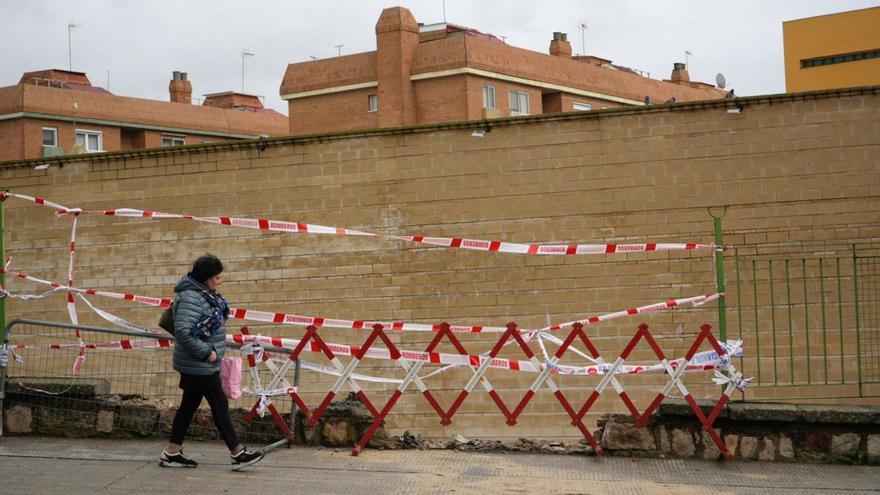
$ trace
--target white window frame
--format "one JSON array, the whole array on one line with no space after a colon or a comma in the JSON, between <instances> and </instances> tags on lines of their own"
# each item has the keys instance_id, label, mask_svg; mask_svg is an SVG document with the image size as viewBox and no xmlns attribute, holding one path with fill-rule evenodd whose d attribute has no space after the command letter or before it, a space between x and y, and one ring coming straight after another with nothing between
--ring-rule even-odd
<instances>
[{"instance_id":1,"label":"white window frame","mask_svg":"<svg viewBox=\"0 0 880 495\"><path fill-rule=\"evenodd\" d=\"M42 136L43 147L58 147L58 129L55 127L43 127L42 130L45 134L45 131L51 131L53 134L53 144L45 144L45 135Z\"/></svg>"},{"instance_id":2,"label":"white window frame","mask_svg":"<svg viewBox=\"0 0 880 495\"><path fill-rule=\"evenodd\" d=\"M77 144L77 139L82 133L83 137L83 142L82 144L87 152L103 152L103 133L100 131L91 130L87 129L75 129L75 138L74 143ZM88 137L93 135L97 137L97 149L91 149L89 146L89 141Z\"/></svg>"},{"instance_id":3,"label":"white window frame","mask_svg":"<svg viewBox=\"0 0 880 495\"><path fill-rule=\"evenodd\" d=\"M368 112L377 112L378 110L378 95L376 94L371 94L369 95L368 96Z\"/></svg>"},{"instance_id":4,"label":"white window frame","mask_svg":"<svg viewBox=\"0 0 880 495\"><path fill-rule=\"evenodd\" d=\"M185 136L173 135L166 135L162 134L162 142L161 147L167 147L182 146L186 144Z\"/></svg>"},{"instance_id":5,"label":"white window frame","mask_svg":"<svg viewBox=\"0 0 880 495\"><path fill-rule=\"evenodd\" d=\"M496 109L496 91L494 86L490 85L483 85L483 108L487 108Z\"/></svg>"},{"instance_id":6,"label":"white window frame","mask_svg":"<svg viewBox=\"0 0 880 495\"><path fill-rule=\"evenodd\" d=\"M574 103L573 101L573 111L589 111L592 109L592 105L590 103L582 102L575 101Z\"/></svg>"},{"instance_id":7,"label":"white window frame","mask_svg":"<svg viewBox=\"0 0 880 495\"><path fill-rule=\"evenodd\" d=\"M530 109L529 95L527 92L514 90L509 90L509 96L510 116L529 115ZM517 101L517 110L514 110L514 101ZM523 100L525 104L525 108L523 110L522 106Z\"/></svg>"}]
</instances>

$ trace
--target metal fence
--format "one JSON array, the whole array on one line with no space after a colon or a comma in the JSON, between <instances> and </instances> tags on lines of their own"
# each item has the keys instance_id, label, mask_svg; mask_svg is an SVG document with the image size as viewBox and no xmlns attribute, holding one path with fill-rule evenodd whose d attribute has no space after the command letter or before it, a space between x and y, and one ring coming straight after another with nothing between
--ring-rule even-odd
<instances>
[{"instance_id":1,"label":"metal fence","mask_svg":"<svg viewBox=\"0 0 880 495\"><path fill-rule=\"evenodd\" d=\"M870 243L844 244L801 242L780 244L764 244L734 247L732 255L726 258L727 272L728 336L743 339L747 352L739 366L747 376L754 376L754 386L742 397L746 399L830 399L880 397L880 245Z\"/></svg>"},{"instance_id":2,"label":"metal fence","mask_svg":"<svg viewBox=\"0 0 880 495\"><path fill-rule=\"evenodd\" d=\"M8 364L0 369L0 414L20 406L31 416L30 424L34 433L68 436L126 437L135 436L168 436L181 393L178 388L179 374L171 368L173 343L159 335L93 327L14 319L4 330L4 357ZM244 395L239 400L230 400L230 414L242 441L259 444L278 441L280 435L271 417L259 418L247 425L241 420L254 401L253 396ZM207 404L203 402L186 437L193 439L218 439ZM292 412L290 398L278 397L273 400L282 412ZM230 345L227 356L235 356L239 349Z\"/></svg>"}]
</instances>

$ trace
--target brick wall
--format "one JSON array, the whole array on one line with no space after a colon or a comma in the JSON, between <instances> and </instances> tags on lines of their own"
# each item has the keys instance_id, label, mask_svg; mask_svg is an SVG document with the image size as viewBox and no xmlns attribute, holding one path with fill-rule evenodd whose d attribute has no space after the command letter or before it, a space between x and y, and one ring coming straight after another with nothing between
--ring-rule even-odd
<instances>
[{"instance_id":1,"label":"brick wall","mask_svg":"<svg viewBox=\"0 0 880 495\"><path fill-rule=\"evenodd\" d=\"M288 101L290 120L290 134L297 135L329 132L331 129L344 131L356 129L374 128L378 126L378 112L368 112L368 95L377 94L377 87L297 99ZM379 112L383 109L383 99L378 98Z\"/></svg>"},{"instance_id":2,"label":"brick wall","mask_svg":"<svg viewBox=\"0 0 880 495\"><path fill-rule=\"evenodd\" d=\"M23 93L18 112L23 106L24 112L29 112L126 122L134 122L153 125L255 135L264 133L275 136L285 134L286 121L283 116L241 111L234 111L197 105L178 104L161 101L80 91L66 90L29 85L15 87ZM72 111L75 102L78 108L75 116Z\"/></svg>"},{"instance_id":3,"label":"brick wall","mask_svg":"<svg viewBox=\"0 0 880 495\"><path fill-rule=\"evenodd\" d=\"M467 96L468 114L468 119L478 119L482 117L483 97L483 86L490 85L495 88L496 108L500 111L500 115L506 117L510 115L510 102L509 91L526 92L529 96L530 114L535 115L543 113L541 89L501 81L472 76L468 76Z\"/></svg>"},{"instance_id":4,"label":"brick wall","mask_svg":"<svg viewBox=\"0 0 880 495\"><path fill-rule=\"evenodd\" d=\"M467 76L454 76L452 77L417 81L414 85L417 104L417 117L419 122L454 122L481 118L482 97L480 92L480 100L473 112L470 108L475 99L470 97Z\"/></svg>"},{"instance_id":5,"label":"brick wall","mask_svg":"<svg viewBox=\"0 0 880 495\"><path fill-rule=\"evenodd\" d=\"M260 217L357 228L391 234L427 234L525 242L712 242L711 206L729 205L724 221L727 244L796 240L835 241L876 240L880 235L880 127L880 98L875 89L743 99L744 112L729 115L723 102L589 112L494 121L492 132L477 140L459 126L390 130L307 139L274 139L263 152L253 143L211 145L192 150L170 150L76 158L46 172L32 171L32 161L0 165L2 187L88 209L128 207L204 215ZM527 328L714 290L711 260L707 253L661 253L590 257L525 257L424 248L375 239L293 235L270 235L174 220L150 221L105 217L80 217L76 280L80 286L171 297L171 287L195 256L210 250L228 264L223 291L236 307L353 319L500 325L512 320ZM392 431L410 430L432 438L449 436L571 438L579 436L552 395L544 389L533 400L515 428L509 428L479 385L447 429L442 427L424 399L412 392L404 396L387 421ZM65 276L70 219L56 218L49 211L9 199L6 203L6 251L16 257L12 267L60 282ZM648 322L667 355L682 356L702 323L717 323L716 306L645 315L588 327L590 337L605 357L617 356L640 322ZM67 317L62 295L37 303L9 302L9 316L66 321ZM490 371L488 377L508 403L517 402L535 375ZM100 307L144 325L155 325L160 311L113 300L92 299ZM427 380L445 407L470 377L470 370L455 370ZM644 408L666 379L662 377L622 377L637 406ZM334 378L305 372L302 385L308 403L317 405ZM558 376L557 382L576 404L583 401L597 380ZM327 341L359 345L365 333L322 329ZM402 377L400 370L384 362L367 361L359 371L373 375ZM406 333L392 337L402 348L422 350L430 334ZM690 375L687 382L697 397L718 393L706 375ZM461 337L469 352L486 352L496 338L481 334ZM622 410L620 399L606 393L593 408L594 413ZM283 336L301 336L301 329L251 326L256 332ZM392 386L362 383L377 403L383 403ZM38 292L42 289L16 280L9 285L17 292ZM646 346L638 346L631 359L644 362L652 360ZM84 310L81 322L102 323ZM324 363L318 354L308 360ZM503 356L522 357L512 350Z\"/></svg>"},{"instance_id":6,"label":"brick wall","mask_svg":"<svg viewBox=\"0 0 880 495\"><path fill-rule=\"evenodd\" d=\"M4 123L0 128L0 160L11 160L23 156L24 148L23 138L24 134L23 124L20 119Z\"/></svg>"}]
</instances>

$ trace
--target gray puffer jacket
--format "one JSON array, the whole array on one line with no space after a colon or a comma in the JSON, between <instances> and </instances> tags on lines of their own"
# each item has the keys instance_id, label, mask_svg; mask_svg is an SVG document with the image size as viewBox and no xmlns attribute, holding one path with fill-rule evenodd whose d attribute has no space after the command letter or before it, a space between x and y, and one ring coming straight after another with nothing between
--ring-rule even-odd
<instances>
[{"instance_id":1,"label":"gray puffer jacket","mask_svg":"<svg viewBox=\"0 0 880 495\"><path fill-rule=\"evenodd\" d=\"M221 327L220 331L205 341L193 335L191 331L196 324L211 314L212 308L210 302L200 293L208 288L188 275L184 275L174 288L177 295L173 302L173 311L176 343L174 347L173 358L173 368L178 372L190 375L211 375L220 371L220 363L225 353L226 348L225 339L225 324ZM212 351L216 351L218 359L213 363L209 363L208 359Z\"/></svg>"}]
</instances>

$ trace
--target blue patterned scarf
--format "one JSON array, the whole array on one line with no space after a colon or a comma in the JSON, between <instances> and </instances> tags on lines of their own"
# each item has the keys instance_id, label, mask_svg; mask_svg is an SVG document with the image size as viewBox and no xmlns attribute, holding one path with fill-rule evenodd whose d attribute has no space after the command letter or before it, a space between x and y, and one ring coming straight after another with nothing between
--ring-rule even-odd
<instances>
[{"instance_id":1,"label":"blue patterned scarf","mask_svg":"<svg viewBox=\"0 0 880 495\"><path fill-rule=\"evenodd\" d=\"M220 334L225 322L228 318L228 304L221 294L215 291L207 290L202 290L200 294L208 301L212 308L210 314L205 318L196 323L191 331L191 335L205 341L216 335Z\"/></svg>"}]
</instances>

